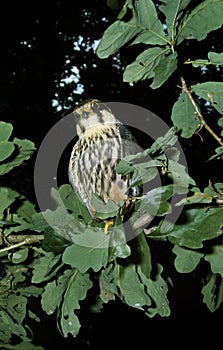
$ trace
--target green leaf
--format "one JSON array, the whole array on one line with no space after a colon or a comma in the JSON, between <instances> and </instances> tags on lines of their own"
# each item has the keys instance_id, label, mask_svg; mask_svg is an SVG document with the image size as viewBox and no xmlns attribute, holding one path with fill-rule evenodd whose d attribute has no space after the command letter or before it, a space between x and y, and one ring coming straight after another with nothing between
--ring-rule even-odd
<instances>
[{"instance_id":1,"label":"green leaf","mask_svg":"<svg viewBox=\"0 0 223 350\"><path fill-rule=\"evenodd\" d=\"M150 0L140 0L142 1L137 1L131 9L129 9L132 13L132 15L128 21L119 20L115 22L110 26L106 30L97 48L96 52L99 58L106 58L118 51L120 48L126 44L135 44L139 42L145 42L148 44L157 44L162 45L166 43L167 41L163 33L163 28L161 23L158 19L156 9L152 1ZM144 33L140 40L136 40L138 36Z\"/></svg>"},{"instance_id":2,"label":"green leaf","mask_svg":"<svg viewBox=\"0 0 223 350\"><path fill-rule=\"evenodd\" d=\"M162 0L162 4L158 7L164 13L165 17L165 21L167 25L167 30L171 38L174 39L174 38L176 34L176 29L178 26L183 13L187 6L190 2L190 0L174 0L176 1L170 0Z\"/></svg>"},{"instance_id":3,"label":"green leaf","mask_svg":"<svg viewBox=\"0 0 223 350\"><path fill-rule=\"evenodd\" d=\"M203 294L203 301L207 306L210 311L213 312L217 310L221 304L223 300L223 278L221 277L217 274L212 274L207 283L202 289L201 293Z\"/></svg>"},{"instance_id":4,"label":"green leaf","mask_svg":"<svg viewBox=\"0 0 223 350\"><path fill-rule=\"evenodd\" d=\"M150 279L145 276L139 269L139 272L140 278L145 287L147 294L151 297L152 301L152 304L146 309L146 313L149 317L153 317L157 314L158 314L163 317L165 316L169 316L170 314L170 310L169 303L167 297L168 289L167 285L165 281L162 277L161 274L163 269L161 265L157 263L157 272L154 280L150 278Z\"/></svg>"},{"instance_id":5,"label":"green leaf","mask_svg":"<svg viewBox=\"0 0 223 350\"><path fill-rule=\"evenodd\" d=\"M12 233L13 232L19 232L31 229L32 228L32 224L28 222L21 217L16 214L12 214L12 224L15 224L10 227L6 229L5 230L5 235L8 235Z\"/></svg>"},{"instance_id":6,"label":"green leaf","mask_svg":"<svg viewBox=\"0 0 223 350\"><path fill-rule=\"evenodd\" d=\"M9 157L12 153L14 150L14 144L12 142L8 141L3 141L1 142L0 140L0 161L2 161Z\"/></svg>"},{"instance_id":7,"label":"green leaf","mask_svg":"<svg viewBox=\"0 0 223 350\"><path fill-rule=\"evenodd\" d=\"M131 306L137 308L142 309L143 306L151 306L151 301L150 296L146 294L144 286L140 280L134 264L130 264L125 266L119 265L121 264L116 263L114 272L116 284L119 288L120 292L120 297L123 298L126 303Z\"/></svg>"},{"instance_id":8,"label":"green leaf","mask_svg":"<svg viewBox=\"0 0 223 350\"><path fill-rule=\"evenodd\" d=\"M32 214L33 216L36 212L35 208L35 204L34 204L27 199L25 198L23 198L19 207L16 212L17 214L25 219L29 222L32 222Z\"/></svg>"},{"instance_id":9,"label":"green leaf","mask_svg":"<svg viewBox=\"0 0 223 350\"><path fill-rule=\"evenodd\" d=\"M77 317L74 313L74 310L80 308L79 301L85 299L88 289L92 287L92 283L89 278L88 274L81 274L78 270L66 270L63 275L59 276L58 281L55 281L48 283L42 296L42 304L43 310L47 312L50 316L58 308L58 321L59 327L62 333L65 338L70 332L73 336L77 336L80 326L79 321Z\"/></svg>"},{"instance_id":10,"label":"green leaf","mask_svg":"<svg viewBox=\"0 0 223 350\"><path fill-rule=\"evenodd\" d=\"M153 82L150 86L154 89L158 88L166 82L167 80L177 68L177 62L178 64L177 57L177 53L169 54L170 55L165 55L165 52L163 52L160 62L154 69L154 77Z\"/></svg>"},{"instance_id":11,"label":"green leaf","mask_svg":"<svg viewBox=\"0 0 223 350\"><path fill-rule=\"evenodd\" d=\"M59 280L58 281L54 280L54 281L48 283L44 289L42 296L41 302L43 310L49 315L53 314L57 307L59 307L61 303L62 299L62 297L66 289L68 281L68 276L64 274L64 275L60 276Z\"/></svg>"},{"instance_id":12,"label":"green leaf","mask_svg":"<svg viewBox=\"0 0 223 350\"><path fill-rule=\"evenodd\" d=\"M223 23L222 22L223 2L220 0L204 0L198 5L190 12L184 17L184 20L179 29L177 36L177 43L179 44L182 40L187 39L191 39L202 40L206 37L208 33L221 27Z\"/></svg>"},{"instance_id":13,"label":"green leaf","mask_svg":"<svg viewBox=\"0 0 223 350\"><path fill-rule=\"evenodd\" d=\"M109 238L108 261L110 261L114 260L118 257L121 258L125 258L131 255L131 250L129 246L126 242L126 234L123 223L122 224L122 219L120 215L118 215L115 220L114 224L110 230L109 233Z\"/></svg>"},{"instance_id":14,"label":"green leaf","mask_svg":"<svg viewBox=\"0 0 223 350\"><path fill-rule=\"evenodd\" d=\"M96 54L97 54L99 58L103 59L106 58L115 53L123 46L134 38L137 34L141 32L141 29L137 28L132 21L129 23L127 23L119 20L115 22L110 26L108 28L104 33L102 38L96 50Z\"/></svg>"},{"instance_id":15,"label":"green leaf","mask_svg":"<svg viewBox=\"0 0 223 350\"><path fill-rule=\"evenodd\" d=\"M213 196L211 196L205 193L195 191L192 195L188 196L185 198L184 198L175 204L176 206L183 205L187 205L198 203L211 203L213 200Z\"/></svg>"},{"instance_id":16,"label":"green leaf","mask_svg":"<svg viewBox=\"0 0 223 350\"><path fill-rule=\"evenodd\" d=\"M16 138L15 137L12 141L16 147L17 151L14 157L0 165L0 175L6 174L10 171L15 167L20 165L26 160L30 158L30 157L33 153L35 149L34 143L28 140L20 140Z\"/></svg>"},{"instance_id":17,"label":"green leaf","mask_svg":"<svg viewBox=\"0 0 223 350\"><path fill-rule=\"evenodd\" d=\"M19 287L17 290L19 293L20 294L28 298L31 297L39 297L37 296L42 295L43 289L39 287L33 286L35 285L31 285L29 286ZM37 319L37 315L35 315L36 320ZM26 310L29 311L31 310Z\"/></svg>"},{"instance_id":18,"label":"green leaf","mask_svg":"<svg viewBox=\"0 0 223 350\"><path fill-rule=\"evenodd\" d=\"M96 217L101 219L102 220L109 218L111 218L117 216L119 209L120 209L118 205L114 204L116 203L111 200L107 200L109 201L106 203L102 200L101 201L100 197L95 194L93 194L92 199L92 205L94 208L96 212L95 215Z\"/></svg>"},{"instance_id":19,"label":"green leaf","mask_svg":"<svg viewBox=\"0 0 223 350\"><path fill-rule=\"evenodd\" d=\"M198 59L194 61L189 61L191 60L184 62L187 63L192 63L193 67L197 68L198 67L203 66L201 67L208 65L213 65L222 66L223 64L223 53L209 52L208 55L208 60L200 59Z\"/></svg>"},{"instance_id":20,"label":"green leaf","mask_svg":"<svg viewBox=\"0 0 223 350\"><path fill-rule=\"evenodd\" d=\"M30 342L33 340L23 336L23 341L17 344L11 344L13 345L7 344L8 345L4 344L4 349L11 350L25 350L23 349L30 350L43 350L45 349L41 346L38 346Z\"/></svg>"},{"instance_id":21,"label":"green leaf","mask_svg":"<svg viewBox=\"0 0 223 350\"><path fill-rule=\"evenodd\" d=\"M4 310L0 310L0 314L1 322L3 323L10 329L11 333L15 334L20 337L25 336L26 334L25 328L20 324L17 323L9 313Z\"/></svg>"},{"instance_id":22,"label":"green leaf","mask_svg":"<svg viewBox=\"0 0 223 350\"><path fill-rule=\"evenodd\" d=\"M12 124L1 121L0 122L0 145L2 141L7 141L11 135L13 130L13 128Z\"/></svg>"},{"instance_id":23,"label":"green leaf","mask_svg":"<svg viewBox=\"0 0 223 350\"><path fill-rule=\"evenodd\" d=\"M210 208L207 210L204 208L200 208L184 209L184 220L181 224L179 223L174 225L173 229L168 234L168 239L173 243L182 246L194 249L202 248L203 244L203 241L210 240L218 236L222 233L222 226L223 208L219 207L220 208Z\"/></svg>"},{"instance_id":24,"label":"green leaf","mask_svg":"<svg viewBox=\"0 0 223 350\"><path fill-rule=\"evenodd\" d=\"M32 283L40 283L44 281L48 281L51 278L55 276L58 270L58 262L60 261L61 257L59 254L55 256L55 254L51 252L44 252L45 255L35 260L32 265L33 270L32 273ZM59 267L60 269L60 264Z\"/></svg>"},{"instance_id":25,"label":"green leaf","mask_svg":"<svg viewBox=\"0 0 223 350\"><path fill-rule=\"evenodd\" d=\"M204 254L193 250L184 248L177 245L176 244L173 248L173 253L177 255L176 256L174 263L176 270L181 273L187 273L191 272L196 268Z\"/></svg>"},{"instance_id":26,"label":"green leaf","mask_svg":"<svg viewBox=\"0 0 223 350\"><path fill-rule=\"evenodd\" d=\"M208 53L208 57L209 59L211 64L219 65L223 65L223 53L210 52Z\"/></svg>"},{"instance_id":27,"label":"green leaf","mask_svg":"<svg viewBox=\"0 0 223 350\"><path fill-rule=\"evenodd\" d=\"M173 194L173 186L171 185L166 185L168 186L164 186L156 188L155 188L147 192L147 194L142 196L139 202L139 207L138 205L137 212L139 213L143 213L148 212L150 215L155 216L161 216L165 215L171 211L171 209L170 205L168 201L171 197Z\"/></svg>"},{"instance_id":28,"label":"green leaf","mask_svg":"<svg viewBox=\"0 0 223 350\"><path fill-rule=\"evenodd\" d=\"M140 184L148 182L154 179L158 174L157 166L162 166L156 162L152 160L152 161L144 163L142 163L134 165L135 171L131 179L131 184L130 182L131 187L134 187L140 185Z\"/></svg>"},{"instance_id":29,"label":"green leaf","mask_svg":"<svg viewBox=\"0 0 223 350\"><path fill-rule=\"evenodd\" d=\"M74 243L76 239L79 235L83 233L88 226L77 220L63 207L59 207L53 211L47 209L46 211L41 213L43 215L35 215L34 217L36 221L37 229L39 222L40 227L43 226L44 230L48 227L47 232L50 232L44 237L45 242L49 247L53 248L54 243L58 240L58 245L60 244L60 240L62 245L66 244L70 242ZM44 229L44 224L43 217L47 223Z\"/></svg>"},{"instance_id":30,"label":"green leaf","mask_svg":"<svg viewBox=\"0 0 223 350\"><path fill-rule=\"evenodd\" d=\"M156 7L154 5L153 1L149 0L141 0L135 2L133 8L133 13L135 17L136 25L143 30L137 34L129 44L129 46L137 44L157 45L161 45L161 46L165 45L168 41L164 33L162 24L158 19Z\"/></svg>"},{"instance_id":31,"label":"green leaf","mask_svg":"<svg viewBox=\"0 0 223 350\"><path fill-rule=\"evenodd\" d=\"M133 172L134 170L134 166L124 159L122 159L118 164L116 170L118 174L126 175Z\"/></svg>"},{"instance_id":32,"label":"green leaf","mask_svg":"<svg viewBox=\"0 0 223 350\"><path fill-rule=\"evenodd\" d=\"M20 195L17 192L9 188L4 187L0 187L0 215L3 214L4 210L8 208L15 200Z\"/></svg>"},{"instance_id":33,"label":"green leaf","mask_svg":"<svg viewBox=\"0 0 223 350\"><path fill-rule=\"evenodd\" d=\"M80 327L80 323L77 316L74 314L74 310L79 309L80 307L79 301L85 299L88 289L92 287L92 282L91 282L88 274L81 274L78 270L74 270L70 276L70 272L68 272L69 280L67 284L65 294L64 292L62 303L60 307L59 320L59 327L64 337L66 337L69 333L75 336L78 334Z\"/></svg>"},{"instance_id":34,"label":"green leaf","mask_svg":"<svg viewBox=\"0 0 223 350\"><path fill-rule=\"evenodd\" d=\"M208 82L202 83L194 85L192 85L192 91L194 91L197 95L206 100L220 113L223 113L223 83L221 82L210 81Z\"/></svg>"},{"instance_id":35,"label":"green leaf","mask_svg":"<svg viewBox=\"0 0 223 350\"><path fill-rule=\"evenodd\" d=\"M147 49L140 54L133 63L129 64L126 68L124 72L123 79L123 81L132 84L138 81L148 79L153 77L154 75L154 68L159 64L162 57L164 50L161 48L157 47L154 47Z\"/></svg>"},{"instance_id":36,"label":"green leaf","mask_svg":"<svg viewBox=\"0 0 223 350\"><path fill-rule=\"evenodd\" d=\"M195 114L195 111L193 106L188 96L183 92L182 92L179 97L177 102L173 106L171 118L175 127L179 132L180 130L180 135L185 138L191 138L196 130L198 129L199 125L199 121Z\"/></svg>"},{"instance_id":37,"label":"green leaf","mask_svg":"<svg viewBox=\"0 0 223 350\"><path fill-rule=\"evenodd\" d=\"M26 315L26 309L27 299L24 297L20 295L10 294L7 299L8 313L11 316L21 325Z\"/></svg>"},{"instance_id":38,"label":"green leaf","mask_svg":"<svg viewBox=\"0 0 223 350\"><path fill-rule=\"evenodd\" d=\"M140 269L144 275L148 278L150 278L150 276L152 269L152 261L150 249L143 232L142 232L136 236L134 240L134 249L137 251L135 252L134 250L133 254L135 253L136 255L136 259L138 258L139 263L138 261L137 265L140 266Z\"/></svg>"},{"instance_id":39,"label":"green leaf","mask_svg":"<svg viewBox=\"0 0 223 350\"><path fill-rule=\"evenodd\" d=\"M159 21L155 5L154 5L153 1L149 0L142 0L138 1L135 1L134 6L134 14L136 18L136 24L142 28L143 28L150 38L145 42L143 43L150 44L164 44L164 33L162 23Z\"/></svg>"},{"instance_id":40,"label":"green leaf","mask_svg":"<svg viewBox=\"0 0 223 350\"><path fill-rule=\"evenodd\" d=\"M153 157L157 157L161 155L165 152L165 153L171 148L175 145L178 139L176 132L173 127L169 129L164 136L158 137L154 143L151 146L149 150L149 154Z\"/></svg>"},{"instance_id":41,"label":"green leaf","mask_svg":"<svg viewBox=\"0 0 223 350\"><path fill-rule=\"evenodd\" d=\"M216 158L219 159L223 158L223 146L219 146L221 147L217 147L215 150L215 154L208 158L208 161L212 160Z\"/></svg>"},{"instance_id":42,"label":"green leaf","mask_svg":"<svg viewBox=\"0 0 223 350\"><path fill-rule=\"evenodd\" d=\"M107 0L107 6L111 7L113 10L117 10L119 7L119 1L117 0Z\"/></svg>"},{"instance_id":43,"label":"green leaf","mask_svg":"<svg viewBox=\"0 0 223 350\"><path fill-rule=\"evenodd\" d=\"M73 244L67 247L64 252L62 258L64 263L76 268L81 272L84 273L91 268L96 272L100 270L107 262L108 256L108 248L102 246L106 243L108 243L108 237L104 234L105 238L100 241L101 246L97 246L97 242L95 242L90 246L82 246L77 244ZM97 241L97 237L96 238Z\"/></svg>"},{"instance_id":44,"label":"green leaf","mask_svg":"<svg viewBox=\"0 0 223 350\"><path fill-rule=\"evenodd\" d=\"M109 263L105 268L103 268L100 274L99 284L100 286L100 298L104 303L108 303L108 301L113 300L115 300L115 295L118 295L118 289L114 281L114 264Z\"/></svg>"},{"instance_id":45,"label":"green leaf","mask_svg":"<svg viewBox=\"0 0 223 350\"><path fill-rule=\"evenodd\" d=\"M86 223L90 223L92 220L92 218L88 210L70 184L65 184L61 186L60 187L58 191L53 188L52 189L51 194L52 198L56 201L59 206L65 206L65 208L72 211L74 217L79 220L82 218Z\"/></svg>"},{"instance_id":46,"label":"green leaf","mask_svg":"<svg viewBox=\"0 0 223 350\"><path fill-rule=\"evenodd\" d=\"M115 268L116 262L114 264L114 262L106 265L105 268L103 268L100 275L101 279L102 287L114 295L119 295L118 285L116 283L116 279L115 275L116 267Z\"/></svg>"},{"instance_id":47,"label":"green leaf","mask_svg":"<svg viewBox=\"0 0 223 350\"><path fill-rule=\"evenodd\" d=\"M28 256L29 251L28 247L26 247L21 249L20 249L14 252L12 256L12 261L14 264L18 264L26 260Z\"/></svg>"},{"instance_id":48,"label":"green leaf","mask_svg":"<svg viewBox=\"0 0 223 350\"><path fill-rule=\"evenodd\" d=\"M223 246L221 245L215 245L211 247L212 251L212 252L208 254L206 254L204 259L210 263L211 269L213 273L217 273L221 275L223 278L223 263L222 265L223 257Z\"/></svg>"},{"instance_id":49,"label":"green leaf","mask_svg":"<svg viewBox=\"0 0 223 350\"><path fill-rule=\"evenodd\" d=\"M7 295L7 299L3 300L1 307L0 314L1 321L0 330L1 331L3 325L3 330L5 327L4 328L5 324L11 334L10 339L12 335L16 335L18 337L26 337L26 330L23 324L24 318L25 320L26 312L27 298L23 297L24 296L13 294L14 293Z\"/></svg>"},{"instance_id":50,"label":"green leaf","mask_svg":"<svg viewBox=\"0 0 223 350\"><path fill-rule=\"evenodd\" d=\"M195 186L195 182L189 175L186 170L185 166L173 160L169 159L168 162L168 170L167 174L169 178L173 181L174 188L174 192L180 194L187 193L189 185L191 185Z\"/></svg>"}]
</instances>

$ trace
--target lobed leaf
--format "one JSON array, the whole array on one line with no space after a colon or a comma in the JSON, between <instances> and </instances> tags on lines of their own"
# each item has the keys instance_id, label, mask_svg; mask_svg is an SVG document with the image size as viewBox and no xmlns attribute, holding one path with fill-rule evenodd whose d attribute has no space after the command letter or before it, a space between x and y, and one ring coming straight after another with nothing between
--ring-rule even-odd
<instances>
[{"instance_id":1,"label":"lobed leaf","mask_svg":"<svg viewBox=\"0 0 223 350\"><path fill-rule=\"evenodd\" d=\"M215 154L213 154L210 158L209 156L208 161L212 160L216 158L219 159L223 158L223 146L219 146L221 147L217 147L215 150Z\"/></svg>"},{"instance_id":2,"label":"lobed leaf","mask_svg":"<svg viewBox=\"0 0 223 350\"><path fill-rule=\"evenodd\" d=\"M213 273L217 273L223 277L223 266L222 262L223 258L223 246L221 245L215 245L210 249L212 250L211 253L205 255L204 259L210 263L211 269Z\"/></svg>"},{"instance_id":3,"label":"lobed leaf","mask_svg":"<svg viewBox=\"0 0 223 350\"><path fill-rule=\"evenodd\" d=\"M71 275L69 270L67 274L69 278L60 308L59 317L59 327L64 337L66 337L69 333L75 336L78 334L80 327L80 323L77 316L75 315L74 310L81 308L79 302L84 299L85 299L88 289L92 287L92 282L91 282L88 274L82 274L77 270L73 270Z\"/></svg>"},{"instance_id":4,"label":"lobed leaf","mask_svg":"<svg viewBox=\"0 0 223 350\"><path fill-rule=\"evenodd\" d=\"M59 206L65 206L65 208L71 211L72 211L73 217L74 217L79 220L83 219L85 223L89 223L93 220L88 210L70 184L63 184L63 186L62 184L57 192L57 190L53 188L51 192L52 197L56 202Z\"/></svg>"},{"instance_id":5,"label":"lobed leaf","mask_svg":"<svg viewBox=\"0 0 223 350\"><path fill-rule=\"evenodd\" d=\"M134 264L129 264L125 266L119 265L121 264L116 263L114 271L115 282L118 287L120 291L120 297L124 299L127 304L133 307L141 309L146 305L147 307L151 305L151 299L145 291L144 285L142 284L140 280Z\"/></svg>"},{"instance_id":6,"label":"lobed leaf","mask_svg":"<svg viewBox=\"0 0 223 350\"><path fill-rule=\"evenodd\" d=\"M117 258L125 258L131 255L131 250L129 246L126 242L126 235L123 223L121 217L118 215L116 218L114 225L111 229L109 233L109 240L108 257L108 261L111 261L116 259Z\"/></svg>"},{"instance_id":7,"label":"lobed leaf","mask_svg":"<svg viewBox=\"0 0 223 350\"><path fill-rule=\"evenodd\" d=\"M222 225L223 207L218 207L216 208L210 208L206 211L205 208L193 208L184 210L184 222L180 223L174 225L173 229L168 233L168 239L174 244L189 248L196 249L202 248L203 244L203 241L210 240L222 234Z\"/></svg>"},{"instance_id":8,"label":"lobed leaf","mask_svg":"<svg viewBox=\"0 0 223 350\"><path fill-rule=\"evenodd\" d=\"M172 250L175 255L176 253L176 257L174 261L174 265L177 271L181 273L187 273L191 272L196 268L204 254L197 251L196 251L175 245Z\"/></svg>"},{"instance_id":9,"label":"lobed leaf","mask_svg":"<svg viewBox=\"0 0 223 350\"><path fill-rule=\"evenodd\" d=\"M203 302L207 305L208 309L212 312L216 311L222 303L223 301L223 278L216 274L212 274L207 283L202 289L201 293L203 294Z\"/></svg>"},{"instance_id":10,"label":"lobed leaf","mask_svg":"<svg viewBox=\"0 0 223 350\"><path fill-rule=\"evenodd\" d=\"M7 141L11 135L13 130L13 128L12 124L1 121L0 122L0 145L2 141Z\"/></svg>"},{"instance_id":11,"label":"lobed leaf","mask_svg":"<svg viewBox=\"0 0 223 350\"><path fill-rule=\"evenodd\" d=\"M119 209L120 209L118 205L113 202L112 200L108 200L108 202L106 203L102 200L95 194L92 197L92 205L96 212L95 215L97 218L104 219L111 218L117 216Z\"/></svg>"},{"instance_id":12,"label":"lobed leaf","mask_svg":"<svg viewBox=\"0 0 223 350\"><path fill-rule=\"evenodd\" d=\"M16 199L17 198L20 196L19 193L9 188L5 187L0 187L0 215L2 215L6 208L7 209Z\"/></svg>"},{"instance_id":13,"label":"lobed leaf","mask_svg":"<svg viewBox=\"0 0 223 350\"><path fill-rule=\"evenodd\" d=\"M108 248L98 247L95 244L89 247L90 246L82 246L77 244L73 244L69 246L65 249L65 250L62 257L64 263L76 268L82 273L84 273L91 268L96 272L100 270L102 267L106 265L108 257Z\"/></svg>"},{"instance_id":14,"label":"lobed leaf","mask_svg":"<svg viewBox=\"0 0 223 350\"><path fill-rule=\"evenodd\" d=\"M28 140L22 140L15 138L12 141L14 145L16 150L15 154L13 158L4 162L0 165L0 175L6 174L10 171L15 167L21 165L25 160L29 159L32 154L34 153L35 149L34 143Z\"/></svg>"},{"instance_id":15,"label":"lobed leaf","mask_svg":"<svg viewBox=\"0 0 223 350\"><path fill-rule=\"evenodd\" d=\"M173 191L175 192L173 193L183 194L188 192L189 186L190 185L191 185L195 186L195 181L191 178L187 172L186 167L186 166L179 163L169 158L168 163L168 169L167 173L168 177L172 180L174 187Z\"/></svg>"},{"instance_id":16,"label":"lobed leaf","mask_svg":"<svg viewBox=\"0 0 223 350\"><path fill-rule=\"evenodd\" d=\"M169 316L170 314L169 300L167 299L168 287L165 281L162 277L161 274L163 269L161 265L157 263L157 272L155 278L156 279L146 278L144 274L140 272L140 268L139 270L139 274L143 284L144 284L147 293L151 298L153 302L152 303L146 310L146 314L151 317L153 317L157 314L158 314L163 317L165 316Z\"/></svg>"},{"instance_id":17,"label":"lobed leaf","mask_svg":"<svg viewBox=\"0 0 223 350\"><path fill-rule=\"evenodd\" d=\"M55 277L58 270L57 265L61 257L58 253L58 256L51 252L44 252L44 256L39 257L38 259L33 262L32 267L33 268L32 273L32 283L37 284Z\"/></svg>"},{"instance_id":18,"label":"lobed leaf","mask_svg":"<svg viewBox=\"0 0 223 350\"><path fill-rule=\"evenodd\" d=\"M14 146L13 142L9 141L4 141L0 142L0 162L3 161L9 157L13 152L15 147Z\"/></svg>"},{"instance_id":19,"label":"lobed leaf","mask_svg":"<svg viewBox=\"0 0 223 350\"><path fill-rule=\"evenodd\" d=\"M151 190L146 193L146 195L143 195L141 199L140 200L139 206L137 210L138 213L142 213L147 212L151 215L154 216L161 216L165 215L171 211L171 207L168 201L172 196L173 194L173 187L172 185L168 185L166 186L158 187Z\"/></svg>"},{"instance_id":20,"label":"lobed leaf","mask_svg":"<svg viewBox=\"0 0 223 350\"><path fill-rule=\"evenodd\" d=\"M29 249L28 247L24 247L24 248L18 250L13 253L12 257L12 261L14 264L18 264L24 261L28 258Z\"/></svg>"}]
</instances>

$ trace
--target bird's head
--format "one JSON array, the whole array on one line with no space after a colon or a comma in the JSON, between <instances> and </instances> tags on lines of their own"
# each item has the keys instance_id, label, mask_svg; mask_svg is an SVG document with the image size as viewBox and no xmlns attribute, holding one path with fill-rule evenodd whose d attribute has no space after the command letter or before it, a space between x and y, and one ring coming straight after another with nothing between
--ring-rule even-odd
<instances>
[{"instance_id":1,"label":"bird's head","mask_svg":"<svg viewBox=\"0 0 223 350\"><path fill-rule=\"evenodd\" d=\"M95 99L85 101L76 107L73 113L75 117L77 125L77 132L79 136L83 135L86 131L91 132L95 130L108 127L112 124L114 125L117 121L115 117L109 107L104 103Z\"/></svg>"}]
</instances>

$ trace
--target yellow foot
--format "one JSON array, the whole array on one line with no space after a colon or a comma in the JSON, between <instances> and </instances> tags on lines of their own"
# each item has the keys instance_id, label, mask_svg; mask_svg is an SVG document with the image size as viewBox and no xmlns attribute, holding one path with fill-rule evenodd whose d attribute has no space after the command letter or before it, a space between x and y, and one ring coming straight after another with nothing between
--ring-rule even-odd
<instances>
[{"instance_id":1,"label":"yellow foot","mask_svg":"<svg viewBox=\"0 0 223 350\"><path fill-rule=\"evenodd\" d=\"M104 228L104 233L107 234L108 234L109 227L113 225L114 223L114 221L110 220L111 221L107 221Z\"/></svg>"}]
</instances>

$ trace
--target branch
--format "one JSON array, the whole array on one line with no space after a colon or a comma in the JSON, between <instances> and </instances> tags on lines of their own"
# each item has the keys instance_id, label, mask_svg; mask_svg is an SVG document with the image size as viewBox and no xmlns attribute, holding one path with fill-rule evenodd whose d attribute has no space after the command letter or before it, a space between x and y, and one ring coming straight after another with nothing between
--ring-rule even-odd
<instances>
[{"instance_id":1,"label":"branch","mask_svg":"<svg viewBox=\"0 0 223 350\"><path fill-rule=\"evenodd\" d=\"M19 242L8 246L1 249L0 248L0 253L6 252L20 247L24 245L27 245L39 242L39 241L44 239L44 235L35 235L25 236L23 235L19 237L20 236L15 235L11 235L7 237L7 241L10 242Z\"/></svg>"},{"instance_id":2,"label":"branch","mask_svg":"<svg viewBox=\"0 0 223 350\"><path fill-rule=\"evenodd\" d=\"M216 134L215 133L206 122L199 109L193 97L191 92L188 88L186 84L186 82L183 76L181 74L180 78L182 85L182 90L186 93L195 109L195 113L200 122L201 129L203 126L217 142L222 146L223 146L223 142L220 137Z\"/></svg>"}]
</instances>

